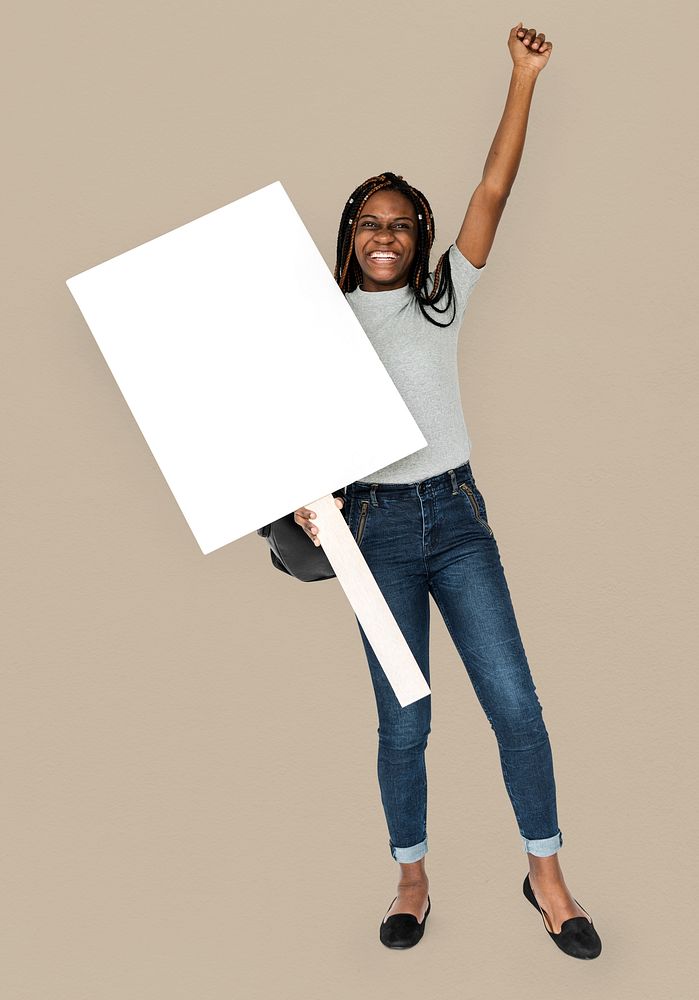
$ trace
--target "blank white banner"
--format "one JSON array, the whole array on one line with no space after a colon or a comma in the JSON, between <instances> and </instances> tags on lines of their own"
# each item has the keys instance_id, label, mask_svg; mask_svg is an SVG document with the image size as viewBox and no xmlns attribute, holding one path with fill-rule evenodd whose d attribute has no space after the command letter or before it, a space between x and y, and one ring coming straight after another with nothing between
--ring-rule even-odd
<instances>
[{"instance_id":1,"label":"blank white banner","mask_svg":"<svg viewBox=\"0 0 699 1000\"><path fill-rule=\"evenodd\" d=\"M311 501L420 449L427 443L279 181L68 279L67 284L202 552L208 553Z\"/></svg>"}]
</instances>

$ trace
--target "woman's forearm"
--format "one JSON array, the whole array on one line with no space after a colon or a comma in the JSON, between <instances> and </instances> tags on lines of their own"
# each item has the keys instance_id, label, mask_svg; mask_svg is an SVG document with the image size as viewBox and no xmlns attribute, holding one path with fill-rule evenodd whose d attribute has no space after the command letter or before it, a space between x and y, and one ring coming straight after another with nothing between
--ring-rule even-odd
<instances>
[{"instance_id":1,"label":"woman's forearm","mask_svg":"<svg viewBox=\"0 0 699 1000\"><path fill-rule=\"evenodd\" d=\"M530 106L538 73L514 65L503 114L486 159L482 181L483 186L505 198L509 196L519 167L525 139Z\"/></svg>"}]
</instances>

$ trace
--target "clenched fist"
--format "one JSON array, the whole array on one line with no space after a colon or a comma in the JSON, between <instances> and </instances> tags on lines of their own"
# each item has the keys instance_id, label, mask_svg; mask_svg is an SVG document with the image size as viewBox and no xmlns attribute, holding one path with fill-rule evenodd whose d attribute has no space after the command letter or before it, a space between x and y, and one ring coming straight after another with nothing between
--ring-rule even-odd
<instances>
[{"instance_id":1,"label":"clenched fist","mask_svg":"<svg viewBox=\"0 0 699 1000\"><path fill-rule=\"evenodd\" d=\"M520 21L510 32L508 40L508 47L515 65L531 70L537 75L546 66L553 47L552 42L546 41L543 33L537 33L535 28L525 29Z\"/></svg>"}]
</instances>

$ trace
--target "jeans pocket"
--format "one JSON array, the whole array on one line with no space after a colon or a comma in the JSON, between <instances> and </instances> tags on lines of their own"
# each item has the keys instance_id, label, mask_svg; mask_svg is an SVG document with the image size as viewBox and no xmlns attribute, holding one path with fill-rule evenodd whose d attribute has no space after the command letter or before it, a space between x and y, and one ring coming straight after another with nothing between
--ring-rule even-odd
<instances>
[{"instance_id":1,"label":"jeans pocket","mask_svg":"<svg viewBox=\"0 0 699 1000\"><path fill-rule=\"evenodd\" d=\"M481 493L475 485L471 485L467 483L463 483L458 487L468 498L471 504L475 518L487 529L490 536L492 537L494 533L487 520L487 513L484 500Z\"/></svg>"}]
</instances>

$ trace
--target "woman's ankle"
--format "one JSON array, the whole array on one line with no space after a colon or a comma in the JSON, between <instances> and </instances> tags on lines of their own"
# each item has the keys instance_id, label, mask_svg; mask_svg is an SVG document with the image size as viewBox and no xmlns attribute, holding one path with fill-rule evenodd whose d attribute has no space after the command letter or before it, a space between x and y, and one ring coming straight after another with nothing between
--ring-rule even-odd
<instances>
[{"instance_id":1,"label":"woman's ankle","mask_svg":"<svg viewBox=\"0 0 699 1000\"><path fill-rule=\"evenodd\" d=\"M411 886L428 885L429 881L425 868L425 855L417 861L410 863L400 863L401 872L399 882L399 886Z\"/></svg>"}]
</instances>

